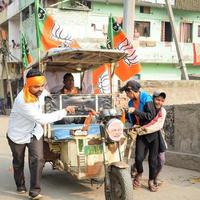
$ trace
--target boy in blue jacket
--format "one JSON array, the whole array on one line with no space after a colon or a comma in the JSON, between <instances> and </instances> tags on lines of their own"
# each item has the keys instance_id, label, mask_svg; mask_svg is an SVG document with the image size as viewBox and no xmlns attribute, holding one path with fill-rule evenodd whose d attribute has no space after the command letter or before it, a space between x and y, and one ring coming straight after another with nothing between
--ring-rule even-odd
<instances>
[{"instance_id":1,"label":"boy in blue jacket","mask_svg":"<svg viewBox=\"0 0 200 200\"><path fill-rule=\"evenodd\" d=\"M125 91L127 96L130 100L129 99L128 106L129 108L127 117L129 122L134 126L136 125L143 126L147 124L156 116L156 112L155 107L153 103L152 97L147 93L143 91L140 91L141 86L138 82L134 80L129 80L126 84L121 90L121 91ZM143 161L145 158L145 151L148 150L149 152L148 162L149 164L149 179L148 183L150 191L157 191L157 189L154 184L154 180L156 176L157 168L157 164L158 146L159 142L158 141L158 132L153 132L153 133L145 135L137 135L136 140L135 160L135 164L137 171L137 173L133 181L133 184L134 188L140 187L140 181L143 171Z\"/></svg>"}]
</instances>

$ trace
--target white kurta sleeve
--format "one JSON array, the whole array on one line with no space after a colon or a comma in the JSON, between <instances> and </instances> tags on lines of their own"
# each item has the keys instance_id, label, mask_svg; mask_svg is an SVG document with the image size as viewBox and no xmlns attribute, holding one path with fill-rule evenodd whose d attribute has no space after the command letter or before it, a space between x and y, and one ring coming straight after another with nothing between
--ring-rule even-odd
<instances>
[{"instance_id":1,"label":"white kurta sleeve","mask_svg":"<svg viewBox=\"0 0 200 200\"><path fill-rule=\"evenodd\" d=\"M39 108L38 104L36 103L21 103L18 108L19 109L19 113L23 116L27 118L32 121L35 121L36 123L45 124L54 122L62 119L67 113L65 109L60 110L50 113L42 113L42 112Z\"/></svg>"}]
</instances>

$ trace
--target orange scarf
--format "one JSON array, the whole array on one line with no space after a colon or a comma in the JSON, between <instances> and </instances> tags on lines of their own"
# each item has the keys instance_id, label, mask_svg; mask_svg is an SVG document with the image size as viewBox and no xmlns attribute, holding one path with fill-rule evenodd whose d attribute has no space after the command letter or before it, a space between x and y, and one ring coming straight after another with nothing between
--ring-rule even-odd
<instances>
[{"instance_id":1,"label":"orange scarf","mask_svg":"<svg viewBox=\"0 0 200 200\"><path fill-rule=\"evenodd\" d=\"M23 91L24 95L24 99L26 103L33 103L37 101L37 97L34 95L30 93L29 88L29 87L34 86L41 86L45 84L46 82L46 78L43 76L37 76L33 77L27 78L26 83L24 86Z\"/></svg>"},{"instance_id":2,"label":"orange scarf","mask_svg":"<svg viewBox=\"0 0 200 200\"><path fill-rule=\"evenodd\" d=\"M75 88L73 88L70 90L69 90L65 88L63 90L63 94L72 94L73 95L78 94L78 89L74 87Z\"/></svg>"}]
</instances>

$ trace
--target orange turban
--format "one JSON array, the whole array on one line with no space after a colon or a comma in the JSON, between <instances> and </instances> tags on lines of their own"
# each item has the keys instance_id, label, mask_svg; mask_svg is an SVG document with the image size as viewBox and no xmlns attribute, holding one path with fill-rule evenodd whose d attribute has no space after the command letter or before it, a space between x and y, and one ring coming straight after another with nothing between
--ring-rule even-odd
<instances>
[{"instance_id":1,"label":"orange turban","mask_svg":"<svg viewBox=\"0 0 200 200\"><path fill-rule=\"evenodd\" d=\"M24 95L24 99L26 103L33 103L37 101L37 97L34 95L30 93L29 88L29 87L34 86L41 86L45 84L46 82L46 78L43 76L34 76L36 77L31 77L26 79L26 82L23 89Z\"/></svg>"}]
</instances>

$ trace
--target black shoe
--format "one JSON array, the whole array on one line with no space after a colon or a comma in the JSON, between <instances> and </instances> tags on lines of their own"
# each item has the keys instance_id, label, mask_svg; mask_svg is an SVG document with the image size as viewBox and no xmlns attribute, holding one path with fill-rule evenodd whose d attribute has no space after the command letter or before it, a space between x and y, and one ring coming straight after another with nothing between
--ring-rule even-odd
<instances>
[{"instance_id":1,"label":"black shoe","mask_svg":"<svg viewBox=\"0 0 200 200\"><path fill-rule=\"evenodd\" d=\"M21 194L25 194L27 191L28 190L24 187L18 187L17 190L18 193Z\"/></svg>"}]
</instances>

